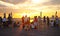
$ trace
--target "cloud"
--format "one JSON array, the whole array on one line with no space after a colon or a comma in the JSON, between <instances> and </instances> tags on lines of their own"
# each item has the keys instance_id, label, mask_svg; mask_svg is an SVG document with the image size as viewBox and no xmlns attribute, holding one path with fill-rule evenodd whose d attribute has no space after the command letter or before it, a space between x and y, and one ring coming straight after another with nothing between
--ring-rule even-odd
<instances>
[{"instance_id":1,"label":"cloud","mask_svg":"<svg viewBox=\"0 0 60 36\"><path fill-rule=\"evenodd\" d=\"M9 6L14 6L14 4L11 4L6 2L0 1L0 5Z\"/></svg>"},{"instance_id":2,"label":"cloud","mask_svg":"<svg viewBox=\"0 0 60 36\"><path fill-rule=\"evenodd\" d=\"M48 2L43 3L44 6L50 6L47 8L52 9L60 10L60 0L51 0Z\"/></svg>"},{"instance_id":3,"label":"cloud","mask_svg":"<svg viewBox=\"0 0 60 36\"><path fill-rule=\"evenodd\" d=\"M0 3L0 7L7 7L5 5L1 5Z\"/></svg>"},{"instance_id":4,"label":"cloud","mask_svg":"<svg viewBox=\"0 0 60 36\"><path fill-rule=\"evenodd\" d=\"M23 3L28 0L0 0L2 1L14 4Z\"/></svg>"},{"instance_id":5,"label":"cloud","mask_svg":"<svg viewBox=\"0 0 60 36\"><path fill-rule=\"evenodd\" d=\"M0 9L3 8L18 8L13 4L1 1L0 2Z\"/></svg>"},{"instance_id":6,"label":"cloud","mask_svg":"<svg viewBox=\"0 0 60 36\"><path fill-rule=\"evenodd\" d=\"M43 5L60 5L60 0L51 0L48 2L43 3Z\"/></svg>"},{"instance_id":7,"label":"cloud","mask_svg":"<svg viewBox=\"0 0 60 36\"><path fill-rule=\"evenodd\" d=\"M60 5L60 0L53 0L51 1L50 1L52 5Z\"/></svg>"},{"instance_id":8,"label":"cloud","mask_svg":"<svg viewBox=\"0 0 60 36\"><path fill-rule=\"evenodd\" d=\"M45 9L52 9L52 10L60 9L60 7L58 7L58 5L60 6L60 2L59 2L60 0L48 0L48 2L40 3L37 5L29 3L30 1L27 1L27 0L0 0L0 7L4 8L4 7L7 7L7 8L5 8L6 10L9 9L10 10L14 8L14 12L17 12L15 9L22 9L23 12L23 8L24 10L26 9L29 9L29 10L36 10L36 11L45 10ZM24 2L27 2L27 3L24 3ZM1 8L0 8L0 11L1 11ZM20 12L20 10L17 11ZM24 8L26 8L24 9ZM8 11L7 12L8 12Z\"/></svg>"}]
</instances>

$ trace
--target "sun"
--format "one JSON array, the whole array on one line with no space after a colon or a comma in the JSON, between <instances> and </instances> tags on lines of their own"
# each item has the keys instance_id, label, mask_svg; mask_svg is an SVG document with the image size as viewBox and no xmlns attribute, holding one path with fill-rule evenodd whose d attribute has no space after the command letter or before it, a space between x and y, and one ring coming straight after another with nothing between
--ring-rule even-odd
<instances>
[{"instance_id":1,"label":"sun","mask_svg":"<svg viewBox=\"0 0 60 36\"><path fill-rule=\"evenodd\" d=\"M32 3L37 4L46 2L46 0L31 0Z\"/></svg>"}]
</instances>

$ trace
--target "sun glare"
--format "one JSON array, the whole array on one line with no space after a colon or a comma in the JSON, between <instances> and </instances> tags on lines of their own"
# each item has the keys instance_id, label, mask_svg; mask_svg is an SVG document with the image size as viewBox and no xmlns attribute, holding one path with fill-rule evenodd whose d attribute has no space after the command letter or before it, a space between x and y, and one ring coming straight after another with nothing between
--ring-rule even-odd
<instances>
[{"instance_id":1,"label":"sun glare","mask_svg":"<svg viewBox=\"0 0 60 36\"><path fill-rule=\"evenodd\" d=\"M31 0L32 3L37 4L45 2L45 0Z\"/></svg>"},{"instance_id":2,"label":"sun glare","mask_svg":"<svg viewBox=\"0 0 60 36\"><path fill-rule=\"evenodd\" d=\"M26 14L28 18L29 16L31 15L27 13L23 13L23 14L20 15L22 16L26 16Z\"/></svg>"}]
</instances>

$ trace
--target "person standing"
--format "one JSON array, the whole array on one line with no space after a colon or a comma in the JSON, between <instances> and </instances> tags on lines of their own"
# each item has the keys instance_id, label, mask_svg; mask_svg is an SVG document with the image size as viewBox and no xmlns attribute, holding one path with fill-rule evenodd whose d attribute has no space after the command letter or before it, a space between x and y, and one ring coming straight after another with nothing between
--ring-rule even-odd
<instances>
[{"instance_id":1,"label":"person standing","mask_svg":"<svg viewBox=\"0 0 60 36\"><path fill-rule=\"evenodd\" d=\"M38 16L38 28L40 28L40 24L42 24L41 18L42 17Z\"/></svg>"},{"instance_id":2,"label":"person standing","mask_svg":"<svg viewBox=\"0 0 60 36\"><path fill-rule=\"evenodd\" d=\"M41 21L41 17L39 15L38 17L38 23L40 24Z\"/></svg>"},{"instance_id":3,"label":"person standing","mask_svg":"<svg viewBox=\"0 0 60 36\"><path fill-rule=\"evenodd\" d=\"M43 19L43 21L46 25L46 17L44 15Z\"/></svg>"},{"instance_id":4,"label":"person standing","mask_svg":"<svg viewBox=\"0 0 60 36\"><path fill-rule=\"evenodd\" d=\"M9 13L8 20L8 26L12 26L12 18L10 14Z\"/></svg>"},{"instance_id":5,"label":"person standing","mask_svg":"<svg viewBox=\"0 0 60 36\"><path fill-rule=\"evenodd\" d=\"M34 24L36 30L38 26L38 21L37 16L34 16Z\"/></svg>"},{"instance_id":6,"label":"person standing","mask_svg":"<svg viewBox=\"0 0 60 36\"><path fill-rule=\"evenodd\" d=\"M24 19L24 23L25 25L24 29L27 30L28 30L28 19L27 14Z\"/></svg>"},{"instance_id":7,"label":"person standing","mask_svg":"<svg viewBox=\"0 0 60 36\"><path fill-rule=\"evenodd\" d=\"M60 26L57 24L59 24L59 20L58 16L55 17L56 27Z\"/></svg>"},{"instance_id":8,"label":"person standing","mask_svg":"<svg viewBox=\"0 0 60 36\"><path fill-rule=\"evenodd\" d=\"M2 17L0 17L0 28L2 25Z\"/></svg>"},{"instance_id":9,"label":"person standing","mask_svg":"<svg viewBox=\"0 0 60 36\"><path fill-rule=\"evenodd\" d=\"M6 22L7 20L5 16L3 19L2 18L4 29L6 26Z\"/></svg>"},{"instance_id":10,"label":"person standing","mask_svg":"<svg viewBox=\"0 0 60 36\"><path fill-rule=\"evenodd\" d=\"M53 15L51 21L51 26L55 26L55 20Z\"/></svg>"},{"instance_id":11,"label":"person standing","mask_svg":"<svg viewBox=\"0 0 60 36\"><path fill-rule=\"evenodd\" d=\"M28 26L28 30L30 30L30 17L28 17L27 22Z\"/></svg>"},{"instance_id":12,"label":"person standing","mask_svg":"<svg viewBox=\"0 0 60 36\"><path fill-rule=\"evenodd\" d=\"M47 24L49 27L50 21L48 15L47 18Z\"/></svg>"},{"instance_id":13,"label":"person standing","mask_svg":"<svg viewBox=\"0 0 60 36\"><path fill-rule=\"evenodd\" d=\"M23 30L25 26L24 21L24 15L22 18L22 24Z\"/></svg>"}]
</instances>

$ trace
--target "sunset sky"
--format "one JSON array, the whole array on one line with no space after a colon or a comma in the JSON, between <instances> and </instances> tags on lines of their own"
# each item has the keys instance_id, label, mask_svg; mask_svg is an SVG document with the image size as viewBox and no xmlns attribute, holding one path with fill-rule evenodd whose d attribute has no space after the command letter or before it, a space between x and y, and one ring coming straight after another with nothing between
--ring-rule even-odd
<instances>
[{"instance_id":1,"label":"sunset sky","mask_svg":"<svg viewBox=\"0 0 60 36\"><path fill-rule=\"evenodd\" d=\"M35 16L39 16L40 14L40 12L42 12L44 17L45 14L45 16L49 16L50 17L55 14L56 10L58 13L59 17L60 17L59 13L60 15L60 0L0 0L0 16L3 16L3 13L6 12L8 14L8 13L12 12L13 14L13 18L20 18L25 15L27 15L31 17ZM8 15L7 15L7 16L8 16Z\"/></svg>"}]
</instances>

